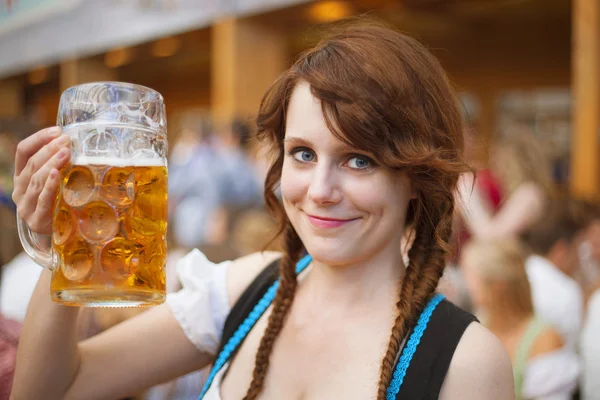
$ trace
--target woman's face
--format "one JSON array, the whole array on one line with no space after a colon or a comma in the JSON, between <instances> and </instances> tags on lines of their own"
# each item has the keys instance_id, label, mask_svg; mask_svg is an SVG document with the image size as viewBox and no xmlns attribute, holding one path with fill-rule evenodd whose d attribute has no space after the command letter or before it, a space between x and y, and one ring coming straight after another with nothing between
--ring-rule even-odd
<instances>
[{"instance_id":1,"label":"woman's face","mask_svg":"<svg viewBox=\"0 0 600 400\"><path fill-rule=\"evenodd\" d=\"M333 265L340 265L365 261L382 252L390 252L390 256L398 256L408 203L411 196L411 187L408 177L404 174L378 165L371 155L342 143L327 128L322 112L320 102L312 96L309 84L299 83L294 90L288 107L284 145L285 156L282 170L281 187L284 207L291 222L309 252L315 260Z\"/></svg>"}]
</instances>

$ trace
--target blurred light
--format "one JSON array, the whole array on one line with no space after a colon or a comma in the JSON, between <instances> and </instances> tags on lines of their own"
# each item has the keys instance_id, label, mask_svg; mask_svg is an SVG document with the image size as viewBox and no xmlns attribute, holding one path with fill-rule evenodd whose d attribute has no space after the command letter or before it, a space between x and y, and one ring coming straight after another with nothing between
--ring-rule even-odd
<instances>
[{"instance_id":1,"label":"blurred light","mask_svg":"<svg viewBox=\"0 0 600 400\"><path fill-rule=\"evenodd\" d=\"M131 62L133 58L133 50L129 48L119 48L110 51L105 54L104 61L105 65L110 68L116 68L127 64Z\"/></svg>"},{"instance_id":2,"label":"blurred light","mask_svg":"<svg viewBox=\"0 0 600 400\"><path fill-rule=\"evenodd\" d=\"M181 40L176 37L168 37L159 40L155 42L152 46L151 51L152 55L156 57L168 57L174 55L181 47Z\"/></svg>"},{"instance_id":3,"label":"blurred light","mask_svg":"<svg viewBox=\"0 0 600 400\"><path fill-rule=\"evenodd\" d=\"M40 66L35 68L28 73L27 80L29 84L33 85L37 85L45 82L48 80L49 72L47 67L43 66Z\"/></svg>"},{"instance_id":4,"label":"blurred light","mask_svg":"<svg viewBox=\"0 0 600 400\"><path fill-rule=\"evenodd\" d=\"M313 5L310 10L310 16L313 21L320 23L335 21L349 17L352 13L352 9L347 3L340 1L324 1Z\"/></svg>"}]
</instances>

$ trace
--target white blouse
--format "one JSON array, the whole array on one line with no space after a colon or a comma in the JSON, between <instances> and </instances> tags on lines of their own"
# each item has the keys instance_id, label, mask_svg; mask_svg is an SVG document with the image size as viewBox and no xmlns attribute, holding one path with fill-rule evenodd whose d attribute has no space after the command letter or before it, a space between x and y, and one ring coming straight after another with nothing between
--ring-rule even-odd
<instances>
[{"instance_id":1,"label":"white blouse","mask_svg":"<svg viewBox=\"0 0 600 400\"><path fill-rule=\"evenodd\" d=\"M564 348L559 350L541 355L529 360L525 370L522 392L522 399L549 400L570 400L577 385L580 372L580 364L577 356L571 349Z\"/></svg>"},{"instance_id":2,"label":"white blouse","mask_svg":"<svg viewBox=\"0 0 600 400\"><path fill-rule=\"evenodd\" d=\"M176 319L180 324L189 340L201 351L215 356L221 339L225 321L231 309L227 294L226 278L230 261L216 264L208 260L203 253L195 249L179 260L176 270L182 285L182 289L167 296L167 301ZM221 400L219 388L223 375L229 364L226 364L214 380L209 391L204 395L204 400Z\"/></svg>"},{"instance_id":3,"label":"white blouse","mask_svg":"<svg viewBox=\"0 0 600 400\"><path fill-rule=\"evenodd\" d=\"M195 249L180 259L176 268L182 287L180 291L167 295L166 301L188 338L197 348L203 352L215 355L220 342L225 321L231 309L227 295L226 280L227 271L231 261L216 264L208 260L203 253Z\"/></svg>"}]
</instances>

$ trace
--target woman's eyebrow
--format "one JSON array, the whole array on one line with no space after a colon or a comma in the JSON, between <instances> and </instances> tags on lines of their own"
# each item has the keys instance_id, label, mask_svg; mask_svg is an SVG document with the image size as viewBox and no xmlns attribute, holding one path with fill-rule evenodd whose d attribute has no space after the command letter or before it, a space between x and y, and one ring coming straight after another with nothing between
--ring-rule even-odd
<instances>
[{"instance_id":1,"label":"woman's eyebrow","mask_svg":"<svg viewBox=\"0 0 600 400\"><path fill-rule=\"evenodd\" d=\"M363 154L372 158L375 156L372 153L366 150L360 149L352 146L346 143L341 142L333 148L333 152L337 154L347 154L354 153ZM283 142L289 146L305 146L313 149L313 144L308 140L304 138L291 136L284 138Z\"/></svg>"},{"instance_id":2,"label":"woman's eyebrow","mask_svg":"<svg viewBox=\"0 0 600 400\"><path fill-rule=\"evenodd\" d=\"M283 139L284 144L295 145L302 145L310 147L313 146L311 142L305 139L298 137L287 137Z\"/></svg>"}]
</instances>

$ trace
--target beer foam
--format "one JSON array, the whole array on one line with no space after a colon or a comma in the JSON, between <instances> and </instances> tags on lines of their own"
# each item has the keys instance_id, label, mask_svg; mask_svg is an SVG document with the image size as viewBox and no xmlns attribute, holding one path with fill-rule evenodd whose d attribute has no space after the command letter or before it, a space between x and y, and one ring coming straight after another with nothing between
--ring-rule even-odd
<instances>
[{"instance_id":1,"label":"beer foam","mask_svg":"<svg viewBox=\"0 0 600 400\"><path fill-rule=\"evenodd\" d=\"M166 160L158 158L156 159L146 158L126 159L115 157L89 156L80 156L72 159L72 165L103 165L117 167L161 167L166 166Z\"/></svg>"}]
</instances>

